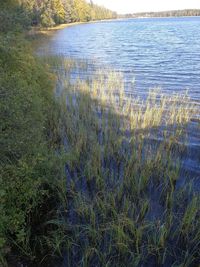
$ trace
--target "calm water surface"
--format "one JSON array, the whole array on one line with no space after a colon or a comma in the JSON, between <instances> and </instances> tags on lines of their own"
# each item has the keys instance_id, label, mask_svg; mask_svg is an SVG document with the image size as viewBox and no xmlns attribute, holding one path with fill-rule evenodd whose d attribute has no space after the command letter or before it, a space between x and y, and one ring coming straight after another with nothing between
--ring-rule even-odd
<instances>
[{"instance_id":1,"label":"calm water surface","mask_svg":"<svg viewBox=\"0 0 200 267\"><path fill-rule=\"evenodd\" d=\"M94 60L99 67L111 67L118 71L122 72L127 82L135 80L135 89L141 93L148 91L151 87L160 87L164 90L171 91L178 91L188 89L192 97L200 102L200 17L190 17L188 18L166 18L136 19L120 20L78 25L57 31L41 49L45 49L48 53L61 55L81 59Z\"/></svg>"}]
</instances>

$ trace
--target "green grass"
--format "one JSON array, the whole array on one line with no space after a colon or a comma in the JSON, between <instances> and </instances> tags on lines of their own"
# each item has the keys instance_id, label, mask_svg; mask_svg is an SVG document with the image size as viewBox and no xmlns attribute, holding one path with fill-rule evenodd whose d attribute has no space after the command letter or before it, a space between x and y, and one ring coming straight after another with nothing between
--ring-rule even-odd
<instances>
[{"instance_id":1,"label":"green grass","mask_svg":"<svg viewBox=\"0 0 200 267\"><path fill-rule=\"evenodd\" d=\"M67 194L61 203L67 207L61 211L56 223L62 225L62 234L54 234L51 241L55 248L54 252L66 253L66 259L69 266L192 266L198 266L200 259L199 247L200 233L200 223L198 219L200 211L199 204L200 197L187 183L181 187L177 187L176 182L180 179L181 157L187 142L187 128L193 115L197 114L197 108L191 102L187 92L183 94L164 95L158 90L150 91L147 100L128 96L124 92L123 77L112 71L99 71L88 81L84 81L78 78L74 84L70 83L70 70L76 68L85 70L85 66L76 66L70 61L57 58L46 59L56 73L60 86L60 92L57 100L62 108L59 119L59 132L66 162L67 188ZM161 137L161 142L154 141Z\"/></svg>"}]
</instances>

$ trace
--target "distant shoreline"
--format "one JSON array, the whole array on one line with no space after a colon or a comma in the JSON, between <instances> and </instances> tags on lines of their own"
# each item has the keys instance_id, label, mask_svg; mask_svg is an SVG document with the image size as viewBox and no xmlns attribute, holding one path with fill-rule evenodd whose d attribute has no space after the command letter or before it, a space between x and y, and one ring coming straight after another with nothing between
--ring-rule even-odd
<instances>
[{"instance_id":1,"label":"distant shoreline","mask_svg":"<svg viewBox=\"0 0 200 267\"><path fill-rule=\"evenodd\" d=\"M153 19L168 18L168 19L175 18L200 18L200 16L155 16L149 17L151 16L142 16L138 17L128 17L123 19L145 19L143 18L148 19Z\"/></svg>"},{"instance_id":2,"label":"distant shoreline","mask_svg":"<svg viewBox=\"0 0 200 267\"><path fill-rule=\"evenodd\" d=\"M148 12L144 12L130 13L118 15L121 16L123 18L160 18L165 17L169 18L174 17L199 17L200 15L200 9L184 9L182 10L175 10L157 11L155 12L153 11Z\"/></svg>"}]
</instances>

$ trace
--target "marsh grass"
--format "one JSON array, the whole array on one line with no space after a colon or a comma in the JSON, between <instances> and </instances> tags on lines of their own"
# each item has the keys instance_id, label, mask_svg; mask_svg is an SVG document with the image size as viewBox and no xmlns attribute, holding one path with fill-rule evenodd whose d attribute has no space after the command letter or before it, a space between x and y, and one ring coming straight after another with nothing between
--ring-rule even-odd
<instances>
[{"instance_id":1,"label":"marsh grass","mask_svg":"<svg viewBox=\"0 0 200 267\"><path fill-rule=\"evenodd\" d=\"M177 187L177 182L182 178L180 174L181 166L181 159L186 150L187 144L187 129L192 117L197 113L197 109L190 99L187 92L183 95L175 94L167 95L158 90L152 90L145 99L132 96L126 94L122 75L113 71L97 71L93 76L86 80L77 75L75 81L71 82L70 77L76 68L86 72L88 67L84 64L58 58L49 58L45 61L51 65L52 69L57 76L57 92L56 97L61 109L58 118L58 124L55 134L61 145L59 152L63 154L65 162L66 179L61 187L66 188L67 193L61 194L61 206L57 219L48 223L59 225L57 232L52 232L52 238L48 239L54 249L52 253L64 256L64 266L193 266L197 266L200 261L200 219L199 194L193 190L192 181L181 187Z\"/></svg>"}]
</instances>

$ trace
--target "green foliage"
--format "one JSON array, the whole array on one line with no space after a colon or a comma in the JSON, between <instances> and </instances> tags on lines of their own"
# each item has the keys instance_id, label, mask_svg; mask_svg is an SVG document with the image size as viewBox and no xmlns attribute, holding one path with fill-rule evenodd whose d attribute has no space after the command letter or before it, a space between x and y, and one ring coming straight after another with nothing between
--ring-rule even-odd
<instances>
[{"instance_id":1,"label":"green foliage","mask_svg":"<svg viewBox=\"0 0 200 267\"><path fill-rule=\"evenodd\" d=\"M54 218L55 212L50 211L57 206L58 186L62 171L60 156L55 154L55 149L60 141L55 140L56 134L50 126L55 124L57 106L54 99L53 88L53 77L48 73L46 68L32 56L28 45L22 36L9 33L6 35L0 35L0 89L1 101L0 110L1 116L0 131L1 129L0 142L1 147L0 156L1 160L0 171L1 171L0 180L1 185L0 194L0 264L5 264L4 256L11 250L20 251L20 254L34 260L36 251L38 250L38 237L44 233L46 228L41 226L47 220ZM50 110L54 107L54 117Z\"/></svg>"},{"instance_id":2,"label":"green foliage","mask_svg":"<svg viewBox=\"0 0 200 267\"><path fill-rule=\"evenodd\" d=\"M54 20L56 24L61 24L65 22L65 10L63 4L61 0L54 0L52 3L52 8L54 11Z\"/></svg>"},{"instance_id":3,"label":"green foliage","mask_svg":"<svg viewBox=\"0 0 200 267\"><path fill-rule=\"evenodd\" d=\"M34 0L25 0L17 1L7 1L0 5L2 8L0 12L0 31L11 30L16 29L16 24L21 29L27 27L31 25L39 25L45 27L51 27L58 24L83 21L82 22L94 20L114 18L117 17L115 13L103 7L89 3L85 0L40 0L42 1Z\"/></svg>"},{"instance_id":4,"label":"green foliage","mask_svg":"<svg viewBox=\"0 0 200 267\"><path fill-rule=\"evenodd\" d=\"M76 12L78 21L90 21L91 19L91 7L87 4L86 3L84 0L74 0L75 12Z\"/></svg>"},{"instance_id":5,"label":"green foliage","mask_svg":"<svg viewBox=\"0 0 200 267\"><path fill-rule=\"evenodd\" d=\"M55 23L52 17L50 12L47 10L49 9L45 10L41 15L41 19L40 17L41 21L41 25L44 27L52 27L56 24Z\"/></svg>"},{"instance_id":6,"label":"green foliage","mask_svg":"<svg viewBox=\"0 0 200 267\"><path fill-rule=\"evenodd\" d=\"M23 7L16 6L14 5L9 7L5 7L5 5L2 6L2 8L0 3L0 34L1 32L5 33L9 31L17 31L19 32L26 29L30 26L31 22L31 21L26 10L23 9Z\"/></svg>"}]
</instances>

